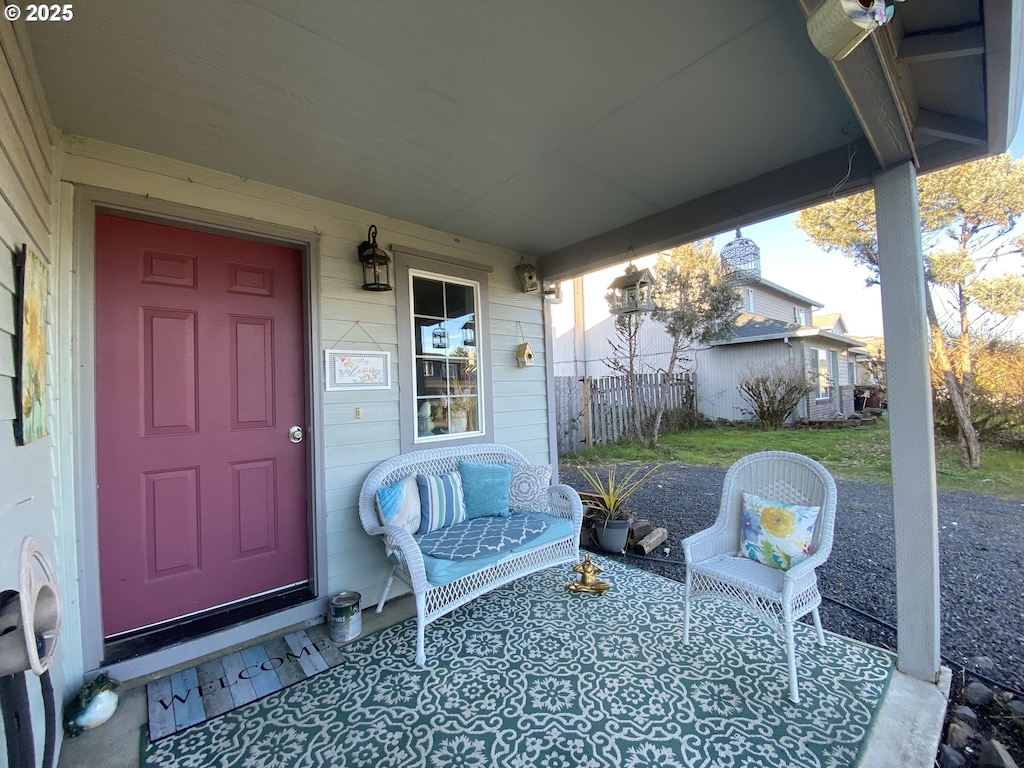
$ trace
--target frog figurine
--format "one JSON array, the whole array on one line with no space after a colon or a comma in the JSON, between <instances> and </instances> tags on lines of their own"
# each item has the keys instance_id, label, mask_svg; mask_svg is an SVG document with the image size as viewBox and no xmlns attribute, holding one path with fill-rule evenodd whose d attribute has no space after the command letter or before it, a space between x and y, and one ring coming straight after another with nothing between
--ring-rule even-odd
<instances>
[{"instance_id":1,"label":"frog figurine","mask_svg":"<svg viewBox=\"0 0 1024 768\"><path fill-rule=\"evenodd\" d=\"M99 726L108 720L115 711L118 701L117 689L121 683L111 678L105 673L101 673L93 680L84 684L75 698L64 709L64 728L69 736L74 737L89 729Z\"/></svg>"},{"instance_id":2,"label":"frog figurine","mask_svg":"<svg viewBox=\"0 0 1024 768\"><path fill-rule=\"evenodd\" d=\"M603 572L603 568L592 562L589 553L583 561L574 567L573 571L580 574L580 580L567 585L567 589L573 592L603 595L612 585L608 582L596 579L596 575Z\"/></svg>"}]
</instances>

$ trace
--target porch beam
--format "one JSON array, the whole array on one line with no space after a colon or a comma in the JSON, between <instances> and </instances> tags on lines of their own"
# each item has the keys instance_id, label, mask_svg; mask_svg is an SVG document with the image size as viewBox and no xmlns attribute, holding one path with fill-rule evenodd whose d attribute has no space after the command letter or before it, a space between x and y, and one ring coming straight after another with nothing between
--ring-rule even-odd
<instances>
[{"instance_id":1,"label":"porch beam","mask_svg":"<svg viewBox=\"0 0 1024 768\"><path fill-rule=\"evenodd\" d=\"M938 683L940 668L940 632L937 497L935 470L934 432L928 357L929 339L925 308L925 291L915 167L908 162L879 173L875 179L875 200L879 245L879 261L889 409L896 561L897 622L897 667L902 672L930 683Z\"/></svg>"},{"instance_id":2,"label":"porch beam","mask_svg":"<svg viewBox=\"0 0 1024 768\"><path fill-rule=\"evenodd\" d=\"M896 58L896 47L888 24L876 30L842 60L830 62L836 78L845 94L881 168L885 168L907 160L917 163L911 130L911 110L904 80L899 74ZM807 18L822 4L822 0L797 0Z\"/></svg>"},{"instance_id":3,"label":"porch beam","mask_svg":"<svg viewBox=\"0 0 1024 768\"><path fill-rule=\"evenodd\" d=\"M1024 44L1024 0L983 0L982 13L985 23L985 70L986 116L989 152L993 154L1005 152L1014 135L1024 96L1022 85L1024 78L1024 57L1020 53Z\"/></svg>"},{"instance_id":4,"label":"porch beam","mask_svg":"<svg viewBox=\"0 0 1024 768\"><path fill-rule=\"evenodd\" d=\"M987 146L988 138L986 126L981 123L952 115L921 109L918 114L915 129L915 134L923 134L983 147Z\"/></svg>"},{"instance_id":5,"label":"porch beam","mask_svg":"<svg viewBox=\"0 0 1024 768\"><path fill-rule=\"evenodd\" d=\"M903 63L912 63L942 60L972 55L982 55L985 51L983 26L979 24L956 30L946 30L910 35L906 36L901 42L898 53L898 60Z\"/></svg>"},{"instance_id":6,"label":"porch beam","mask_svg":"<svg viewBox=\"0 0 1024 768\"><path fill-rule=\"evenodd\" d=\"M810 158L659 212L547 254L540 259L539 267L544 280L561 280L625 262L627 249L632 247L637 254L656 252L735 228L737 222L747 225L814 205L831 197L851 194L870 188L877 163L867 142L860 139Z\"/></svg>"}]
</instances>

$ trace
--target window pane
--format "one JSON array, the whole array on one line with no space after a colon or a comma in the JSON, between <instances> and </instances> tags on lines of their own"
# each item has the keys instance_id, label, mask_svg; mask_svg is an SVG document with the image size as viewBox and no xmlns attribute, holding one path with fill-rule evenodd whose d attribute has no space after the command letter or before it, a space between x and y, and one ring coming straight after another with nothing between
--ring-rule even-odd
<instances>
[{"instance_id":1,"label":"window pane","mask_svg":"<svg viewBox=\"0 0 1024 768\"><path fill-rule=\"evenodd\" d=\"M468 285L448 283L446 286L446 301L447 307L446 317L453 318L460 317L471 314L475 310L473 293L474 291L473 287Z\"/></svg>"},{"instance_id":2,"label":"window pane","mask_svg":"<svg viewBox=\"0 0 1024 768\"><path fill-rule=\"evenodd\" d=\"M425 398L417 400L417 437L424 437L440 433L441 428L435 418L441 419L443 424L444 415L440 400Z\"/></svg>"},{"instance_id":3,"label":"window pane","mask_svg":"<svg viewBox=\"0 0 1024 768\"><path fill-rule=\"evenodd\" d=\"M824 399L828 397L828 364L825 350L814 350L817 355L818 381L818 390L817 399Z\"/></svg>"},{"instance_id":4,"label":"window pane","mask_svg":"<svg viewBox=\"0 0 1024 768\"><path fill-rule=\"evenodd\" d=\"M444 318L444 284L439 281L418 277L413 277L413 314L418 315L426 315L438 318Z\"/></svg>"}]
</instances>

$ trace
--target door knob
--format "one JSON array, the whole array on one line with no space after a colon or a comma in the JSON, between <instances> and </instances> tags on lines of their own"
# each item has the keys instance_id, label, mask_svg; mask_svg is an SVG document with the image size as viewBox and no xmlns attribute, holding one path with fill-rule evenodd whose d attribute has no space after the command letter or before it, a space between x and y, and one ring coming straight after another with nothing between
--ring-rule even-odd
<instances>
[{"instance_id":1,"label":"door knob","mask_svg":"<svg viewBox=\"0 0 1024 768\"><path fill-rule=\"evenodd\" d=\"M303 430L300 426L294 426L290 428L288 435L289 435L289 440L293 443L301 443L303 439L304 435Z\"/></svg>"}]
</instances>

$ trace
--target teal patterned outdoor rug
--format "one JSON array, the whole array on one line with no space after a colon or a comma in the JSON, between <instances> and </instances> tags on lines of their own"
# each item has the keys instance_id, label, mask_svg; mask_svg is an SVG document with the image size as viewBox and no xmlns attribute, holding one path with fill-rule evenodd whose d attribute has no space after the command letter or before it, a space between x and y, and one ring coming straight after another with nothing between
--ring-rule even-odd
<instances>
[{"instance_id":1,"label":"teal patterned outdoor rug","mask_svg":"<svg viewBox=\"0 0 1024 768\"><path fill-rule=\"evenodd\" d=\"M344 663L305 681L152 744L142 733L142 765L151 768L321 768L346 766L449 768L618 767L761 766L839 767L855 766L894 667L890 653L833 635L819 647L809 626L798 627L801 705L788 702L783 643L770 629L717 599L697 602L689 647L681 646L683 585L614 561L600 560L613 589L604 597L566 593L569 568L547 570L484 596L427 628L427 667L414 667L415 619L411 619L342 647Z\"/></svg>"}]
</instances>

